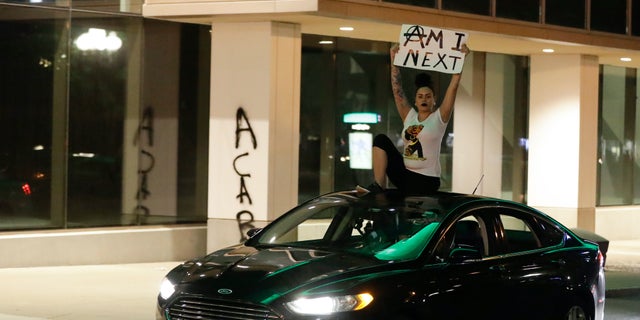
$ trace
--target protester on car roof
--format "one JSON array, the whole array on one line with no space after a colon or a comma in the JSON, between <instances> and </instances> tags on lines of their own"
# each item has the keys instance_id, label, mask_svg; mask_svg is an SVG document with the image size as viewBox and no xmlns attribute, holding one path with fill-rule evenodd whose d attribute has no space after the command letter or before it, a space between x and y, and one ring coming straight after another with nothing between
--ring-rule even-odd
<instances>
[{"instance_id":1,"label":"protester on car roof","mask_svg":"<svg viewBox=\"0 0 640 320\"><path fill-rule=\"evenodd\" d=\"M380 134L375 137L373 143L373 169L375 182L367 188L371 191L381 191L386 187L388 178L392 184L405 193L418 194L430 193L438 190L440 186L441 167L439 158L441 142L448 123L452 116L462 73L452 74L450 82L444 97L439 106L437 106L437 98L429 75L425 73L418 74L415 80L416 90L413 105L403 91L400 69L392 63L399 48L397 44L392 46L390 50L391 66L391 84L396 106L404 125L402 134L403 144L403 153L398 152L394 143L386 135ZM462 51L465 55L469 53L468 47L463 44Z\"/></svg>"}]
</instances>

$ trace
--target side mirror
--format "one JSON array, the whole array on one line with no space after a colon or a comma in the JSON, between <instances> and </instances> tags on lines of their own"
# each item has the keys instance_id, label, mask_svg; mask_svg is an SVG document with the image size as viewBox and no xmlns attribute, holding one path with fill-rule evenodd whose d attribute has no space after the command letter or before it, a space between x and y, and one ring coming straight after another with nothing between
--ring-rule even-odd
<instances>
[{"instance_id":1,"label":"side mirror","mask_svg":"<svg viewBox=\"0 0 640 320\"><path fill-rule=\"evenodd\" d=\"M453 263L462 263L467 262L471 260L478 260L482 259L482 255L478 250L470 248L454 248L449 255L449 261Z\"/></svg>"},{"instance_id":2,"label":"side mirror","mask_svg":"<svg viewBox=\"0 0 640 320\"><path fill-rule=\"evenodd\" d=\"M252 228L246 232L248 238L251 238L257 234L263 229L261 228Z\"/></svg>"}]
</instances>

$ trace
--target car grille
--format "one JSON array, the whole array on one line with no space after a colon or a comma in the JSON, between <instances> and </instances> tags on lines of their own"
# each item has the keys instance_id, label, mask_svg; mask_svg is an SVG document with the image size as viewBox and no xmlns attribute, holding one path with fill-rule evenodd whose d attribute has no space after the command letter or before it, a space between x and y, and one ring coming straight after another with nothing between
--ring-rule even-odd
<instances>
[{"instance_id":1,"label":"car grille","mask_svg":"<svg viewBox=\"0 0 640 320\"><path fill-rule=\"evenodd\" d=\"M174 302L167 310L168 318L172 320L183 320L198 319L207 320L211 319L222 320L256 320L261 319L265 320L272 319L282 319L282 317L265 306L234 301L222 300L217 300L202 298L181 298Z\"/></svg>"}]
</instances>

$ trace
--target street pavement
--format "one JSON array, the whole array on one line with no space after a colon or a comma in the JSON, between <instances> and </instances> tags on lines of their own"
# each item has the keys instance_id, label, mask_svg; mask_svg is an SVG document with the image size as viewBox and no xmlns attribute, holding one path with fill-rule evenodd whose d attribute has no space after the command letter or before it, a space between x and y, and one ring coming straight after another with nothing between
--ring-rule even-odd
<instances>
[{"instance_id":1,"label":"street pavement","mask_svg":"<svg viewBox=\"0 0 640 320\"><path fill-rule=\"evenodd\" d=\"M166 262L110 265L65 266L22 268L10 268L0 269L0 320L107 320L116 319L139 320L155 320L156 297L161 280L169 270L181 262L177 261ZM640 240L636 241L611 241L607 257L606 273L607 297L637 296L640 291Z\"/></svg>"}]
</instances>

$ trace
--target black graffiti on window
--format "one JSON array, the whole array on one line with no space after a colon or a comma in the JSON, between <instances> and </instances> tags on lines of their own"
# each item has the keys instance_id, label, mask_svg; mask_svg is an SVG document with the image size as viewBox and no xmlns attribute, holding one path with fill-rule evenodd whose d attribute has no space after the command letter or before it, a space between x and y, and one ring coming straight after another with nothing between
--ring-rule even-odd
<instances>
[{"instance_id":1,"label":"black graffiti on window","mask_svg":"<svg viewBox=\"0 0 640 320\"><path fill-rule=\"evenodd\" d=\"M141 204L140 200L144 200L152 194L148 187L148 175L153 169L155 165L155 157L141 146L140 153L140 158L138 170L139 180L139 185L136 194L136 199L138 200L138 204L135 209L136 212L141 212L145 215L149 215L150 211L149 208ZM146 146L153 146L154 127L153 126L154 112L153 107L149 106L144 109L142 115L134 140L134 145L142 144L141 141L141 136L146 136ZM143 167L143 163L147 164Z\"/></svg>"},{"instance_id":2,"label":"black graffiti on window","mask_svg":"<svg viewBox=\"0 0 640 320\"><path fill-rule=\"evenodd\" d=\"M254 150L257 148L257 139L246 114L242 107L239 107L236 112L235 146L236 150L240 147L240 140L243 133L250 133L251 145ZM235 172L240 178L240 189L238 194L236 197L240 203L244 203L245 197L249 205L252 205L252 201L247 184L247 179L251 177L251 174L240 170L238 164L238 159L251 156L249 152L244 152L233 159L233 168ZM255 218L250 210L242 210L236 214L236 218L241 236L240 241L242 242L247 240L246 233L249 230L254 228L253 222Z\"/></svg>"}]
</instances>

